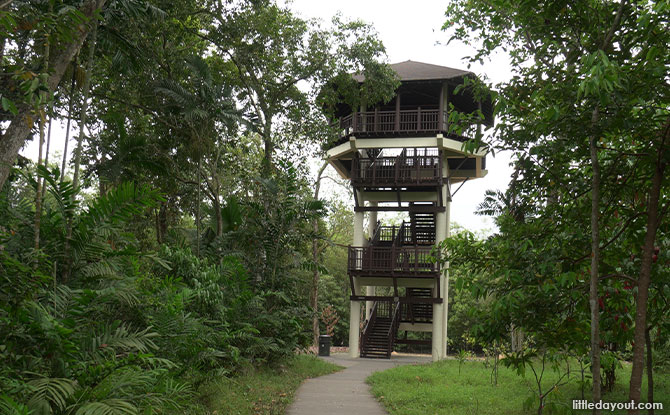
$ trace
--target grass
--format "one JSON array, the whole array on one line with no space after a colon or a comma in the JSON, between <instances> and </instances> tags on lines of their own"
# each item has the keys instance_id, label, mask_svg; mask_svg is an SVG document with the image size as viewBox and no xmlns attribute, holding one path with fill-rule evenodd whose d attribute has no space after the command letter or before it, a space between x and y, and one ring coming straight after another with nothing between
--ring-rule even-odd
<instances>
[{"instance_id":1,"label":"grass","mask_svg":"<svg viewBox=\"0 0 670 415\"><path fill-rule=\"evenodd\" d=\"M532 407L524 410L524 402L536 394L535 380L531 371L527 371L524 377L518 376L513 370L499 367L498 386L491 385L491 369L486 367L482 361L464 361L459 376L459 362L455 360L447 360L425 365L403 366L372 374L366 381L371 385L373 394L383 403L391 415L436 414L463 415L502 415L537 414L537 400L533 401ZM564 408L571 408L571 399L582 399L578 381L581 376L578 370L571 377L571 382L552 393L554 401ZM630 365L617 370L617 383L613 391L603 397L603 401L622 402L627 401ZM658 372L654 375L655 389L655 401L664 403L664 411L655 411L663 414L670 406L670 374ZM545 374L544 388L551 386L558 376L555 372L548 370ZM646 385L643 385L642 396L646 398ZM576 414L585 414L589 411L575 411ZM585 392L587 400L589 393L588 388Z\"/></svg>"},{"instance_id":2,"label":"grass","mask_svg":"<svg viewBox=\"0 0 670 415\"><path fill-rule=\"evenodd\" d=\"M201 388L200 392L203 403L209 413L225 415L248 415L255 414L268 415L283 414L293 400L295 392L305 379L321 376L338 371L341 367L309 355L298 355L276 368L260 368L252 370L248 373L234 378L223 378L210 382Z\"/></svg>"}]
</instances>

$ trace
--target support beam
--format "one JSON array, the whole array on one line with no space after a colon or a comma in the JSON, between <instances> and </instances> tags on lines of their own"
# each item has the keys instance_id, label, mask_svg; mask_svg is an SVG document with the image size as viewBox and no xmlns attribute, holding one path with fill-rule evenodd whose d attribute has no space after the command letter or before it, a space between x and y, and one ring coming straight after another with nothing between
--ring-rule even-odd
<instances>
[{"instance_id":1,"label":"support beam","mask_svg":"<svg viewBox=\"0 0 670 415\"><path fill-rule=\"evenodd\" d=\"M448 315L449 293L449 264L446 262L442 268L442 272L440 278L440 285L441 293L440 297L443 298L442 317L443 331L441 348L440 352L443 359L447 357L448 331ZM450 201L445 201L445 212L441 214L444 218L441 229L436 229L436 240L438 243L446 239L450 236ZM448 177L450 173L448 170L448 164L444 162L443 169L443 176ZM443 190L443 195L448 192L449 183L445 183Z\"/></svg>"},{"instance_id":2,"label":"support beam","mask_svg":"<svg viewBox=\"0 0 670 415\"><path fill-rule=\"evenodd\" d=\"M442 359L441 349L442 345L442 339L443 335L442 326L443 328L442 319L442 309L443 305L441 304L433 303L433 310L432 332L431 341L431 353L433 361L437 361ZM438 295L435 287L433 294L434 296Z\"/></svg>"},{"instance_id":3,"label":"support beam","mask_svg":"<svg viewBox=\"0 0 670 415\"><path fill-rule=\"evenodd\" d=\"M368 234L370 238L374 235L376 228L378 217L377 211L370 211L368 214ZM370 319L371 312L373 305L373 300L366 300L366 308L365 319L368 320ZM366 292L367 296L375 296L376 292L376 286L366 286ZM377 206L377 202L369 202L370 206Z\"/></svg>"},{"instance_id":4,"label":"support beam","mask_svg":"<svg viewBox=\"0 0 670 415\"><path fill-rule=\"evenodd\" d=\"M441 272L437 288L436 296L443 299L443 303L433 305L433 325L432 348L433 361L441 360L446 357L447 316L448 302L448 283L446 279L445 272ZM445 183L440 190L442 193L442 197L445 202L445 210L440 212L436 213L436 244L443 241L448 237L449 229L449 213L450 204L447 197L448 183ZM443 162L443 177L448 177L448 163Z\"/></svg>"},{"instance_id":5,"label":"support beam","mask_svg":"<svg viewBox=\"0 0 670 415\"><path fill-rule=\"evenodd\" d=\"M355 213L360 213L374 211L381 212L392 211L390 212L403 211L413 211L419 213L423 213L444 212L446 208L437 206L424 206L426 207L418 206L420 207L414 206L413 207L407 206L378 206L374 207L368 206L359 206L354 209Z\"/></svg>"},{"instance_id":6,"label":"support beam","mask_svg":"<svg viewBox=\"0 0 670 415\"><path fill-rule=\"evenodd\" d=\"M361 302L352 300L350 303L350 321L349 344L349 351L350 357L355 358L359 357L360 324L361 312ZM354 246L365 246L364 227L364 212L354 212L354 223L353 242ZM360 289L357 277L352 277L351 279L354 285L353 290L354 292L359 293Z\"/></svg>"},{"instance_id":7,"label":"support beam","mask_svg":"<svg viewBox=\"0 0 670 415\"><path fill-rule=\"evenodd\" d=\"M417 304L419 303L424 304L432 304L441 303L444 301L440 298L426 297L399 297L377 296L368 296L358 295L354 296L352 295L349 299L360 301L391 301L397 298L400 303Z\"/></svg>"},{"instance_id":8,"label":"support beam","mask_svg":"<svg viewBox=\"0 0 670 415\"><path fill-rule=\"evenodd\" d=\"M350 320L349 343L349 354L351 358L355 358L359 357L360 353L359 349L360 333L361 304L360 301L350 301ZM354 278L354 282L356 285L356 278Z\"/></svg>"}]
</instances>

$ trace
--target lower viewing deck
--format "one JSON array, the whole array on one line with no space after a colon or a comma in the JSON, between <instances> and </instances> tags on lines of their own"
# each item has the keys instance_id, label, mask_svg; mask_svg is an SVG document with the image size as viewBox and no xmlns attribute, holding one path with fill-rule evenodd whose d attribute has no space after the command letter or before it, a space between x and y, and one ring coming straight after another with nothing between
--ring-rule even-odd
<instances>
[{"instance_id":1,"label":"lower viewing deck","mask_svg":"<svg viewBox=\"0 0 670 415\"><path fill-rule=\"evenodd\" d=\"M383 276L394 277L425 277L432 278L440 274L439 257L434 256L432 247L419 246L401 247L390 246L390 247L369 246L367 247L349 247L348 260L348 271L350 275L365 277L370 276L378 277Z\"/></svg>"}]
</instances>

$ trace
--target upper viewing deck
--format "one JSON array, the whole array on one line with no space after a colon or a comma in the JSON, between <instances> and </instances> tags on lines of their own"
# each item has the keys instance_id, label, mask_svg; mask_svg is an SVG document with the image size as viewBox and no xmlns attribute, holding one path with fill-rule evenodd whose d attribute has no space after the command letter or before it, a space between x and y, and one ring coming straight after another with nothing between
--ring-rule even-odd
<instances>
[{"instance_id":1,"label":"upper viewing deck","mask_svg":"<svg viewBox=\"0 0 670 415\"><path fill-rule=\"evenodd\" d=\"M436 109L425 109L419 108L409 110L389 111L381 111L377 109L373 111L355 112L339 119L339 126L341 138L347 138L352 135L359 137L418 135L425 133L432 135L439 133L447 134L448 116L447 111Z\"/></svg>"},{"instance_id":2,"label":"upper viewing deck","mask_svg":"<svg viewBox=\"0 0 670 415\"><path fill-rule=\"evenodd\" d=\"M426 137L440 135L463 142L469 134L462 136L449 132L449 111L457 111L470 114L480 110L485 117L481 124L492 125L492 104L490 100L477 100L470 88L459 88L468 79L477 79L473 73L452 68L418 62L407 61L390 65L396 72L401 82L394 97L388 103L371 103L355 109L343 104L336 111L335 125L339 132L339 140L332 144L337 145L346 142L349 137L364 138L403 137ZM364 77L355 74L354 79L360 82L364 82Z\"/></svg>"}]
</instances>

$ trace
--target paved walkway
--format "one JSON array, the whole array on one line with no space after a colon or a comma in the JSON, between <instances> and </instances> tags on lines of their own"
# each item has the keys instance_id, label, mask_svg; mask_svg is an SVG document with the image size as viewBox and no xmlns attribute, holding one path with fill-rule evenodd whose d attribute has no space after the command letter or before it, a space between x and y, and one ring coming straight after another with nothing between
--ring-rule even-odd
<instances>
[{"instance_id":1,"label":"paved walkway","mask_svg":"<svg viewBox=\"0 0 670 415\"><path fill-rule=\"evenodd\" d=\"M321 358L346 368L336 373L308 380L303 383L297 392L295 401L288 409L287 415L312 415L316 414L339 415L385 415L386 411L383 408L371 394L365 380L371 373L406 364L427 363L431 361L430 356L394 355L390 360L382 359L352 359L343 354L337 354Z\"/></svg>"}]
</instances>

